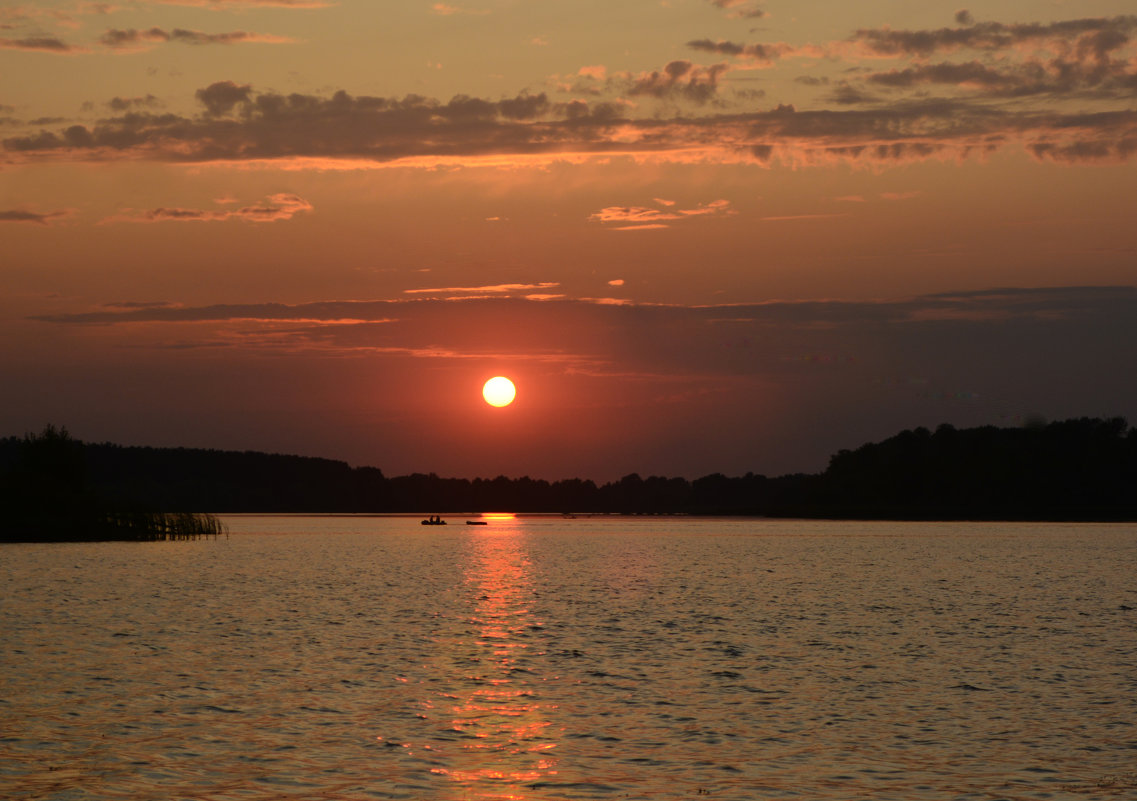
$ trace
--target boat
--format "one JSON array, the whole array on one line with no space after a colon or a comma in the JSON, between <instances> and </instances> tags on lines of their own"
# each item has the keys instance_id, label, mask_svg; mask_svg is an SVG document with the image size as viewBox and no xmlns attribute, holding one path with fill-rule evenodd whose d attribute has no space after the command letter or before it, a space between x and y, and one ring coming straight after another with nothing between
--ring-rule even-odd
<instances>
[{"instance_id":1,"label":"boat","mask_svg":"<svg viewBox=\"0 0 1137 801\"><path fill-rule=\"evenodd\" d=\"M437 516L432 516L420 521L421 525L445 525L448 523L446 521Z\"/></svg>"},{"instance_id":2,"label":"boat","mask_svg":"<svg viewBox=\"0 0 1137 801\"><path fill-rule=\"evenodd\" d=\"M484 526L489 524L485 521L466 520L466 525Z\"/></svg>"}]
</instances>

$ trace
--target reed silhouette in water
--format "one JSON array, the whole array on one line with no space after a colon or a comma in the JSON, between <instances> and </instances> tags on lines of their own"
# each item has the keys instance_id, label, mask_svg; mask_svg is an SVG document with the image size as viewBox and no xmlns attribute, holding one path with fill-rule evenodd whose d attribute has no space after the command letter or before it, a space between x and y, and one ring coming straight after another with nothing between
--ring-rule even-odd
<instances>
[{"instance_id":1,"label":"reed silhouette in water","mask_svg":"<svg viewBox=\"0 0 1137 801\"><path fill-rule=\"evenodd\" d=\"M183 540L225 533L224 525L210 514L152 512L135 506L110 504L96 493L87 481L85 445L70 436L66 429L48 425L39 435L27 435L4 450L0 468L0 541L44 542L118 540Z\"/></svg>"}]
</instances>

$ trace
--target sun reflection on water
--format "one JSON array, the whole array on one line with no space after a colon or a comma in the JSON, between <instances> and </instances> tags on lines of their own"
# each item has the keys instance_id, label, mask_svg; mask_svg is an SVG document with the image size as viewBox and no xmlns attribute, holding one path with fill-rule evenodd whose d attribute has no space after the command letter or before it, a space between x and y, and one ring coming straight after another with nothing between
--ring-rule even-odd
<instances>
[{"instance_id":1,"label":"sun reflection on water","mask_svg":"<svg viewBox=\"0 0 1137 801\"><path fill-rule=\"evenodd\" d=\"M472 535L464 585L471 601L468 636L442 646L453 650L453 658L468 665L462 684L452 692L441 693L430 704L435 714L448 716L445 725L453 733L455 748L447 748L444 765L431 770L463 786L464 797L518 801L532 794L527 785L555 775L556 760L550 752L557 746L550 720L553 705L542 699L542 684L546 678L537 666L542 652L539 636L542 625L530 607L533 595L523 528L514 525L515 515L485 515L492 525Z\"/></svg>"}]
</instances>

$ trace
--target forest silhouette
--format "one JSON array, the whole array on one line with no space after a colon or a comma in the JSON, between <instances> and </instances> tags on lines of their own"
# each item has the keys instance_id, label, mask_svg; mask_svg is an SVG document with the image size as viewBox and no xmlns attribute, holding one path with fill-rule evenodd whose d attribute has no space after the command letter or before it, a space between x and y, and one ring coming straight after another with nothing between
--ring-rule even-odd
<instances>
[{"instance_id":1,"label":"forest silhouette","mask_svg":"<svg viewBox=\"0 0 1137 801\"><path fill-rule=\"evenodd\" d=\"M716 473L693 480L634 474L604 484L577 478L550 482L534 478L444 478L432 473L387 477L380 469L320 458L204 449L139 447L83 443L50 426L42 434L0 439L0 501L6 511L0 524L0 539L65 539L164 538L161 530L174 531L170 513L204 509L212 513L472 513L488 511L632 514L751 515L778 517L942 520L1137 520L1137 432L1123 419L1083 418L1016 428L919 428L833 455L823 473L768 477L751 473L735 478ZM132 537L118 537L113 519L129 519L128 510L138 520Z\"/></svg>"}]
</instances>

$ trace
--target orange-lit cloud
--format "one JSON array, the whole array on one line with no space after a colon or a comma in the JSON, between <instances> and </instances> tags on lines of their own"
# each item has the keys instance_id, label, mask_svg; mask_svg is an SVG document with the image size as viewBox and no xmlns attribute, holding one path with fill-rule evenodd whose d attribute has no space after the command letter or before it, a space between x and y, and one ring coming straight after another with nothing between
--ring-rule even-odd
<instances>
[{"instance_id":1,"label":"orange-lit cloud","mask_svg":"<svg viewBox=\"0 0 1137 801\"><path fill-rule=\"evenodd\" d=\"M793 221L827 219L845 217L850 215L842 213L835 213L831 214L827 213L814 213L812 214L784 215L776 216L766 216L761 218L761 220L770 222Z\"/></svg>"},{"instance_id":2,"label":"orange-lit cloud","mask_svg":"<svg viewBox=\"0 0 1137 801\"><path fill-rule=\"evenodd\" d=\"M653 230L667 228L666 222L711 215L730 215L735 213L728 200L721 199L687 209L674 208L676 202L656 199L656 202L663 206L663 209L635 206L628 207L622 206L607 207L589 216L590 221L604 223L626 223L610 230Z\"/></svg>"},{"instance_id":3,"label":"orange-lit cloud","mask_svg":"<svg viewBox=\"0 0 1137 801\"><path fill-rule=\"evenodd\" d=\"M559 287L559 282L542 282L525 284L521 283L473 286L426 288L404 290L404 294L426 294L433 295L456 294L500 294L539 289L545 289Z\"/></svg>"},{"instance_id":4,"label":"orange-lit cloud","mask_svg":"<svg viewBox=\"0 0 1137 801\"><path fill-rule=\"evenodd\" d=\"M434 3L431 7L431 13L442 16L467 15L481 16L490 14L489 10L481 9L471 9L452 5L439 2L441 3Z\"/></svg>"}]
</instances>

